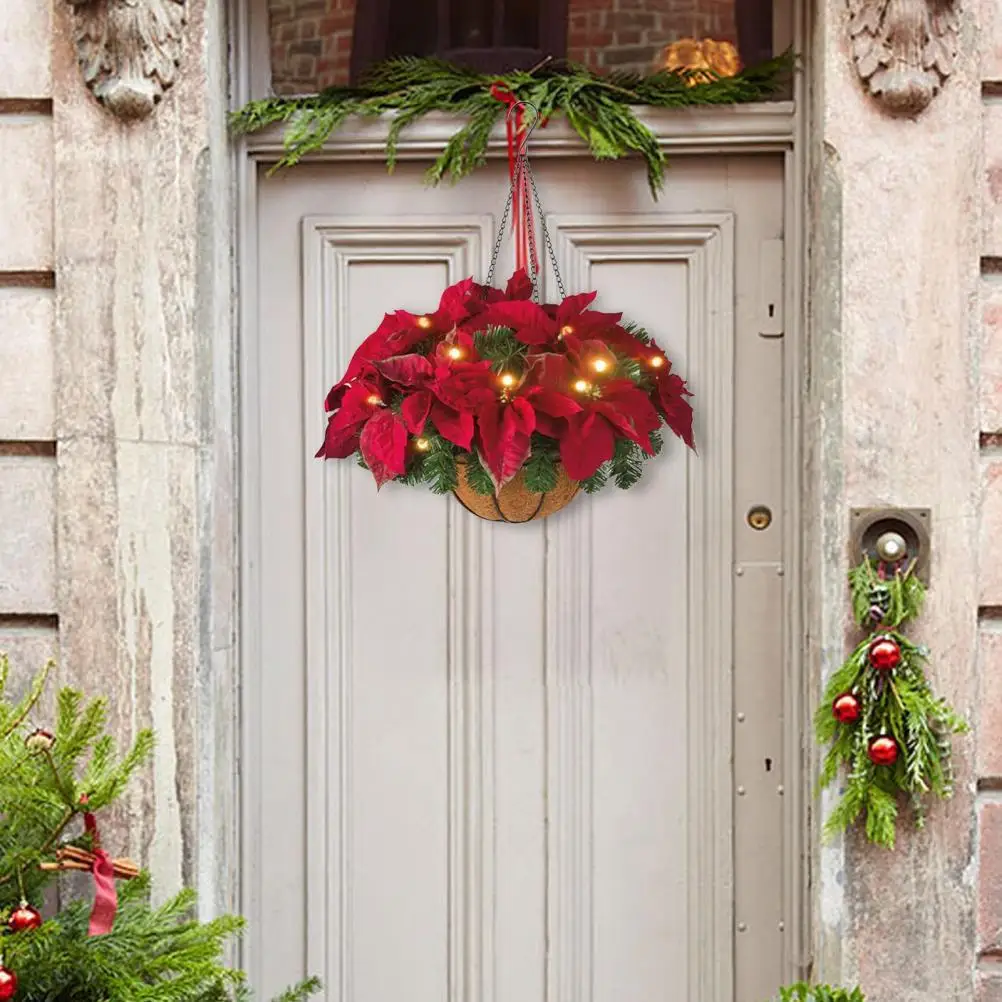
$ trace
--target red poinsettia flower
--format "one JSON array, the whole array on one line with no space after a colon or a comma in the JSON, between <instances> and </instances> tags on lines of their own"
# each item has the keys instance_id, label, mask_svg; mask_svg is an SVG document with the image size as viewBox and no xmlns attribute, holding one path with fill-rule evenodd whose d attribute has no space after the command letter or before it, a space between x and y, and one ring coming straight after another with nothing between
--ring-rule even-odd
<instances>
[{"instance_id":1,"label":"red poinsettia flower","mask_svg":"<svg viewBox=\"0 0 1002 1002\"><path fill-rule=\"evenodd\" d=\"M671 363L654 344L654 351L648 363L654 373L655 385L654 400L668 427L691 449L695 450L693 434L693 413L691 405L686 398L692 395L682 377L672 371Z\"/></svg>"},{"instance_id":2,"label":"red poinsettia flower","mask_svg":"<svg viewBox=\"0 0 1002 1002\"><path fill-rule=\"evenodd\" d=\"M363 427L380 409L385 408L383 381L376 375L369 375L347 388L337 410L329 417L324 443L316 454L317 458L345 458L353 454L359 447L360 435Z\"/></svg>"},{"instance_id":3,"label":"red poinsettia flower","mask_svg":"<svg viewBox=\"0 0 1002 1002\"><path fill-rule=\"evenodd\" d=\"M583 337L616 327L622 317L621 313L614 314L592 311L587 308L596 299L596 292L567 296L560 305L541 306L528 300L496 302L483 315L485 323L513 329L517 338L524 343L535 347L555 345L560 338L570 335Z\"/></svg>"},{"instance_id":4,"label":"red poinsettia flower","mask_svg":"<svg viewBox=\"0 0 1002 1002\"><path fill-rule=\"evenodd\" d=\"M436 365L422 354L399 355L376 364L381 374L391 383L409 390L401 406L401 417L410 434L420 435L429 419L440 434L455 445L468 450L471 446L474 430L473 410L479 401L492 394L489 363L483 362L447 361Z\"/></svg>"},{"instance_id":5,"label":"red poinsettia flower","mask_svg":"<svg viewBox=\"0 0 1002 1002\"><path fill-rule=\"evenodd\" d=\"M336 409L348 385L364 373L366 365L407 352L430 335L446 333L470 315L471 309L477 308L477 287L470 277L446 289L441 296L438 309L430 314L416 314L402 310L386 314L377 329L365 339L355 352L341 380L332 387L326 401L326 408L329 413Z\"/></svg>"},{"instance_id":6,"label":"red poinsettia flower","mask_svg":"<svg viewBox=\"0 0 1002 1002\"><path fill-rule=\"evenodd\" d=\"M614 455L616 437L621 436L634 441L647 453L654 454L649 435L660 426L661 420L648 395L628 379L606 378L605 373L615 373L615 360L605 342L598 340L580 341L569 335L566 339L568 350L566 355L551 353L541 355L533 368L541 385L572 393L581 410L567 417L565 430L558 436L562 462L569 477L576 480L586 479Z\"/></svg>"},{"instance_id":7,"label":"red poinsettia flower","mask_svg":"<svg viewBox=\"0 0 1002 1002\"><path fill-rule=\"evenodd\" d=\"M520 381L511 375L502 373L498 378L500 390L491 399L482 403L477 409L477 422L480 450L484 464L497 490L514 477L531 454L531 434L537 430L552 437L560 422L580 412L582 406L568 395L527 380Z\"/></svg>"}]
</instances>

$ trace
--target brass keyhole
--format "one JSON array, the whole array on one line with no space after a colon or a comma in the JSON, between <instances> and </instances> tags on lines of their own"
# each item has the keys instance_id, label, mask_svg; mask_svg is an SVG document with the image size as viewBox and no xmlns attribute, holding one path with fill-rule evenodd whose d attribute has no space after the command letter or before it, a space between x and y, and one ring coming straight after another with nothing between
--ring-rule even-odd
<instances>
[{"instance_id":1,"label":"brass keyhole","mask_svg":"<svg viewBox=\"0 0 1002 1002\"><path fill-rule=\"evenodd\" d=\"M772 512L768 507L760 505L750 509L747 515L747 521L750 527L757 531L761 531L767 529L772 521Z\"/></svg>"}]
</instances>

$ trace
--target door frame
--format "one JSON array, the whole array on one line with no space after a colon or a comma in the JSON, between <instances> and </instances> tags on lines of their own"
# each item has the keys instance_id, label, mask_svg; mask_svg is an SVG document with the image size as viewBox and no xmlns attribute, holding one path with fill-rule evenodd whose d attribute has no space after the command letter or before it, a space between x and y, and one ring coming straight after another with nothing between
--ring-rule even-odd
<instances>
[{"instance_id":1,"label":"door frame","mask_svg":"<svg viewBox=\"0 0 1002 1002\"><path fill-rule=\"evenodd\" d=\"M784 892L784 966L789 982L808 976L813 964L811 877L817 865L819 840L810 805L813 758L809 710L817 690L816 673L806 673L809 576L803 539L813 484L801 471L808 452L803 432L808 401L807 286L809 80L797 71L792 101L678 111L652 110L643 116L670 157L688 154L782 153L784 161L784 267L785 301L784 448L788 460L783 492L785 573L784 704L784 827L789 853ZM231 477L234 521L238 526L238 587L228 612L235 623L236 654L219 686L237 694L237 722L216 715L203 729L206 746L217 749L198 777L198 802L213 805L214 830L202 830L196 867L205 911L238 911L252 920L256 909L243 834L255 826L254 805L242 795L242 774L253 771L255 756L244 722L262 714L258 633L262 604L254 551L262 531L253 485L260 482L255 418L260 374L255 350L259 333L254 298L247 292L256 269L258 169L276 161L282 150L280 129L273 129L233 141L231 152L233 187L233 290L235 297L232 368L216 376L238 402L235 468L217 475ZM228 0L231 107L268 93L270 59L267 28L267 0ZM385 123L352 121L312 159L320 161L375 160L384 157ZM400 160L429 160L442 149L456 126L449 116L432 115L405 130L398 153ZM534 157L586 158L589 152L563 120L556 120L532 140ZM806 52L811 26L808 0L792 0L790 32L796 52ZM251 935L242 943L240 958L253 979L260 948ZM495 131L488 156L506 157L504 130Z\"/></svg>"}]
</instances>

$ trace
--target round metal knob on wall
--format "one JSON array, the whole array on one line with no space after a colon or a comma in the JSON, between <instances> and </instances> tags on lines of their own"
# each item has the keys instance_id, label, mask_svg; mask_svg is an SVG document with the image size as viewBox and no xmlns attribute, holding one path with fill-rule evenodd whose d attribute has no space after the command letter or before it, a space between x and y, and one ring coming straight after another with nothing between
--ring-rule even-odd
<instances>
[{"instance_id":1,"label":"round metal knob on wall","mask_svg":"<svg viewBox=\"0 0 1002 1002\"><path fill-rule=\"evenodd\" d=\"M747 514L746 519L749 526L757 531L762 531L768 528L772 521L772 511L766 506L762 505L758 505L751 508Z\"/></svg>"}]
</instances>

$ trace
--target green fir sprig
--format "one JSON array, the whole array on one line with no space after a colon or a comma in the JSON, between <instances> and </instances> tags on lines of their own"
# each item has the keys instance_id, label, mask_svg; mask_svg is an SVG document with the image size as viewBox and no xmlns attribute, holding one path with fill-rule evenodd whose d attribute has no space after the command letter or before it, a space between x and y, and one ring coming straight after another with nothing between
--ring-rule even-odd
<instances>
[{"instance_id":1,"label":"green fir sprig","mask_svg":"<svg viewBox=\"0 0 1002 1002\"><path fill-rule=\"evenodd\" d=\"M714 77L704 70L663 70L648 76L617 73L602 76L574 63L550 64L533 71L488 76L433 58L402 57L377 65L354 87L337 86L309 96L275 96L250 102L230 117L234 132L247 134L277 123L285 125L284 153L277 167L293 165L317 150L353 116L368 118L391 115L386 144L387 167L392 170L397 161L402 130L431 112L444 112L464 119L426 175L429 183L462 179L484 163L491 134L507 108L490 93L498 82L519 99L535 108L544 122L560 112L588 146L595 160L610 160L637 153L646 161L650 190L656 198L664 184L665 156L653 131L639 119L635 109L643 107L668 108L749 103L768 99L782 87L795 63L791 51L729 77Z\"/></svg>"},{"instance_id":2,"label":"green fir sprig","mask_svg":"<svg viewBox=\"0 0 1002 1002\"><path fill-rule=\"evenodd\" d=\"M900 794L908 796L918 828L924 825L926 795L947 798L952 794L951 735L967 731L967 725L944 700L934 695L925 673L929 650L910 641L898 629L920 613L926 590L911 567L882 576L877 561L866 560L849 573L854 619L870 631L829 680L813 722L818 743L828 745L818 785L826 789L844 769L846 779L842 794L825 825L825 836L830 837L863 819L868 840L888 848L894 847ZM871 665L871 648L879 640L891 641L900 651L900 662L892 670ZM880 737L893 738L899 754L891 765L874 764L870 757L871 742ZM837 699L850 694L860 707L858 719L840 723L832 710Z\"/></svg>"}]
</instances>

